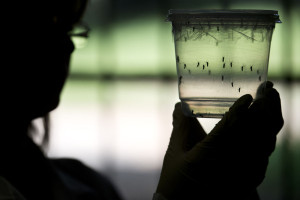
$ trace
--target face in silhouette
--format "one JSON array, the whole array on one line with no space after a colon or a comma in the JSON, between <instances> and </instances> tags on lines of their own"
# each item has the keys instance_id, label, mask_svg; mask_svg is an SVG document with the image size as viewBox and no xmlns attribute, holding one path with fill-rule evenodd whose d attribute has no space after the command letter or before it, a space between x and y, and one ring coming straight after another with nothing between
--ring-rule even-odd
<instances>
[{"instance_id":1,"label":"face in silhouette","mask_svg":"<svg viewBox=\"0 0 300 200\"><path fill-rule=\"evenodd\" d=\"M56 108L59 102L59 97L68 74L70 57L73 50L74 50L74 46L68 34L71 29L66 26L61 26L57 25L55 17L45 16L47 20L38 19L28 34L23 38L18 38L19 42L19 52L22 54L21 59L17 60L18 66L18 73L16 81L18 82L18 87L16 93L18 94L16 98L18 103L19 111L29 120L43 116L55 108Z\"/></svg>"},{"instance_id":2,"label":"face in silhouette","mask_svg":"<svg viewBox=\"0 0 300 200\"><path fill-rule=\"evenodd\" d=\"M80 21L86 6L87 0L72 0L60 1L56 0L54 1L34 1L39 3L38 8L33 2L23 2L24 5L20 6L20 11L15 12L16 16L11 22L9 33L11 38L9 49L9 63L7 69L9 69L8 77L12 77L6 85L9 92L6 96L7 104L11 111L9 115L16 116L20 119L30 121L35 118L43 116L58 106L60 95L68 74L71 54L74 50L74 46L70 38L69 33L75 24Z\"/></svg>"}]
</instances>

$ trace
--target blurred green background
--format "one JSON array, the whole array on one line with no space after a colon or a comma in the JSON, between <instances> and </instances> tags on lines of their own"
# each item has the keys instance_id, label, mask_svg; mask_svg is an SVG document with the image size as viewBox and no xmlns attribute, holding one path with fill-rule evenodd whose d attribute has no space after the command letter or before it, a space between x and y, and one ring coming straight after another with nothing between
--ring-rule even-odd
<instances>
[{"instance_id":1,"label":"blurred green background","mask_svg":"<svg viewBox=\"0 0 300 200\"><path fill-rule=\"evenodd\" d=\"M92 31L85 47L75 52L72 67L72 75L122 76L126 75L133 76L169 76L173 77L176 73L175 68L174 49L171 32L171 23L165 21L167 15L168 9L172 8L209 9L257 9L278 10L283 24L277 24L273 37L270 58L270 64L269 75L273 78L282 78L283 75L290 75L294 78L300 77L300 71L299 66L300 60L299 56L300 48L299 44L300 40L299 36L300 32L299 22L300 14L299 1L285 0L278 0L270 1L266 0L258 1L232 0L226 1L216 0L188 1L165 0L143 1L143 2L131 0L92 0L84 20L91 26Z\"/></svg>"},{"instance_id":2,"label":"blurred green background","mask_svg":"<svg viewBox=\"0 0 300 200\"><path fill-rule=\"evenodd\" d=\"M169 9L257 9L278 10L282 24L276 24L272 41L269 66L269 80L273 81L282 98L282 106L285 123L284 127L278 137L277 147L271 158L265 181L259 188L261 198L267 200L293 200L300 199L300 192L297 188L300 184L300 174L298 169L300 165L300 128L299 124L300 110L300 0L294 0L230 0L226 1L216 0L154 0L150 1L130 0L90 0L83 21L89 25L91 30L88 40L73 39L77 47L72 58L70 75L61 97L61 105L51 114L52 122L50 143L48 155L52 157L59 157L66 156L78 158L95 169L107 174L119 189L125 199L135 200L151 199L158 180L164 154L167 147L171 131L172 113L174 105L178 100L175 57L171 23L165 21ZM201 123L207 131L211 130L218 120L214 119L200 119Z\"/></svg>"}]
</instances>

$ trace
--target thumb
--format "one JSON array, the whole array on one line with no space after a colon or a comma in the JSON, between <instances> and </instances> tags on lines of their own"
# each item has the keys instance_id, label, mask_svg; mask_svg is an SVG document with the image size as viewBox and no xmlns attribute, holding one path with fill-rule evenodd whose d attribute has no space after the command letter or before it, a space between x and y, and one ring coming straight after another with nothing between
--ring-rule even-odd
<instances>
[{"instance_id":1,"label":"thumb","mask_svg":"<svg viewBox=\"0 0 300 200\"><path fill-rule=\"evenodd\" d=\"M177 103L174 110L173 115L173 129L170 141L171 144L174 145L177 150L183 151L187 151L191 149L195 144L202 140L206 137L206 133L196 118L192 117L188 117L183 114L181 107L181 103Z\"/></svg>"}]
</instances>

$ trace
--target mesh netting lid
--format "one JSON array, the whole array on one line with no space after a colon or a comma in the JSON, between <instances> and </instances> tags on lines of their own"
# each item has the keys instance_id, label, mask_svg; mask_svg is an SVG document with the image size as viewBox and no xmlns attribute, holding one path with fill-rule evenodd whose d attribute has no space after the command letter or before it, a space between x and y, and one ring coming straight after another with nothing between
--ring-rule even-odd
<instances>
[{"instance_id":1,"label":"mesh netting lid","mask_svg":"<svg viewBox=\"0 0 300 200\"><path fill-rule=\"evenodd\" d=\"M197 10L175 9L170 9L168 15L167 20L170 21L199 21L214 22L218 21L225 22L239 21L260 22L281 23L280 19L279 18L278 11L274 10L218 10Z\"/></svg>"}]
</instances>

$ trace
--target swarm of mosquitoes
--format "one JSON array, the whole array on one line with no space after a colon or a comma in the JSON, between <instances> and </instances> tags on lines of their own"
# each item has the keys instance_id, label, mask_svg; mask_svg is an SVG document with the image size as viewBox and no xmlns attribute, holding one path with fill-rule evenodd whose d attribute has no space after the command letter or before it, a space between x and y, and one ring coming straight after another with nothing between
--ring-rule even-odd
<instances>
[{"instance_id":1,"label":"swarm of mosquitoes","mask_svg":"<svg viewBox=\"0 0 300 200\"><path fill-rule=\"evenodd\" d=\"M241 34L254 42L256 40L252 37L248 36L241 32L233 30L236 32ZM209 67L209 62L205 61L203 65L202 63L202 70ZM188 67L187 64L184 63L184 69L187 70L188 70L188 74L191 74L191 69L186 68ZM206 34L216 40L217 47L219 42L218 39L206 32ZM261 81L261 77L260 72L257 68L256 72L258 76L258 80ZM223 55L222 60L223 64L222 66L225 70L226 66L225 62L225 58ZM182 82L182 80L183 76L179 76L179 86ZM179 56L176 56L176 60L178 64L180 61L180 60ZM196 67L199 68L201 67L201 63L199 62L198 61ZM250 66L250 71L253 72L254 70L253 66ZM245 66L241 66L241 71L243 71L245 70ZM225 76L223 75L221 75L221 80L224 81ZM230 62L230 66L232 69L233 65L233 62ZM239 86L238 90L239 94L241 92L241 88ZM211 75L211 71L209 68L208 73L208 75ZM234 83L232 80L231 85L231 87L234 87ZM187 37L184 37L184 41L187 42ZM221 30L220 29L218 25L217 27L217 31ZM193 32L194 32L196 28L194 26L193 28ZM194 115L194 110L191 110L192 114ZM191 23L187 22L187 26L188 25Z\"/></svg>"},{"instance_id":2,"label":"swarm of mosquitoes","mask_svg":"<svg viewBox=\"0 0 300 200\"><path fill-rule=\"evenodd\" d=\"M202 64L199 62L197 62L196 67L197 68L202 68L202 70L209 67L209 62L207 61ZM183 68L188 71L188 74L191 74L191 69L189 69L186 63L183 63ZM222 59L222 63L223 63L222 67L225 69L226 67L225 58L223 55ZM260 72L257 68L256 72L258 76L258 80L261 81L261 77ZM182 81L183 76L179 76L179 81L178 79L179 85L183 82ZM177 63L181 62L180 61L180 58L177 54L176 59ZM254 72L254 68L255 67L251 66L249 68L251 72ZM224 75L221 75L221 80L224 81L225 77ZM229 67L232 68L233 66L233 62L230 62ZM245 70L245 66L241 66L241 71L243 71ZM241 88L239 86L238 90L239 94L241 92ZM211 75L211 71L209 68L208 73L208 75ZM232 80L231 85L231 87L234 87L234 83Z\"/></svg>"}]
</instances>

